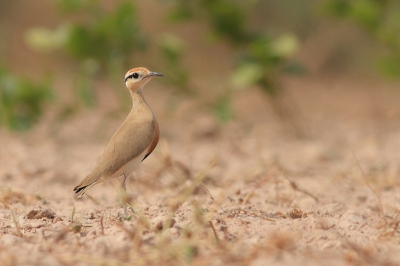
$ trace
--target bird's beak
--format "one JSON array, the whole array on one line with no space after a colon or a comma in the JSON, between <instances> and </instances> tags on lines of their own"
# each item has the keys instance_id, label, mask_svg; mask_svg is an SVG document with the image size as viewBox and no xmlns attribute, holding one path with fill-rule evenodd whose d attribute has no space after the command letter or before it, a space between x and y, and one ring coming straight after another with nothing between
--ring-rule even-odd
<instances>
[{"instance_id":1,"label":"bird's beak","mask_svg":"<svg viewBox=\"0 0 400 266\"><path fill-rule=\"evenodd\" d=\"M162 76L163 78L164 75L158 72L151 72L147 75L151 77L152 76Z\"/></svg>"}]
</instances>

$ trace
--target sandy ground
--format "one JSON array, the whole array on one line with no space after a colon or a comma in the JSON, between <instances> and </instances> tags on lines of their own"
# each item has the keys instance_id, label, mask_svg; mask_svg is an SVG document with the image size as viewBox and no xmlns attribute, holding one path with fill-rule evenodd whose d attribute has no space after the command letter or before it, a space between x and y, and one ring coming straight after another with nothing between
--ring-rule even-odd
<instances>
[{"instance_id":1,"label":"sandy ground","mask_svg":"<svg viewBox=\"0 0 400 266\"><path fill-rule=\"evenodd\" d=\"M136 211L128 217L124 217L117 180L94 186L82 200L75 200L72 189L92 168L108 140L124 118L125 114L111 115L107 108L82 111L60 124L43 122L31 132L22 135L0 131L0 198L0 265L7 265L222 265L400 265L400 232L399 225L400 191L400 116L398 84L385 84L373 81L327 78L322 80L306 79L285 81L285 101L289 104L294 119L304 133L302 138L295 137L291 128L275 115L268 100L257 90L239 91L234 98L235 121L220 125L210 111L189 100L182 101L173 111L167 108L168 93L160 88L147 89L145 94L160 122L162 137L156 150L129 179L126 199Z\"/></svg>"}]
</instances>

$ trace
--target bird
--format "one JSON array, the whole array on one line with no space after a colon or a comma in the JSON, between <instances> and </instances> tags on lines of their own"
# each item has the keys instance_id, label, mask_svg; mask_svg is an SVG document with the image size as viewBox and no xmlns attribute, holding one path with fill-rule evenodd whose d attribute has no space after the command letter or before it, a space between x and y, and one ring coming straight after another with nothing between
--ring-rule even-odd
<instances>
[{"instance_id":1,"label":"bird","mask_svg":"<svg viewBox=\"0 0 400 266\"><path fill-rule=\"evenodd\" d=\"M159 126L156 118L146 101L143 94L143 88L153 77L162 76L164 75L158 72L152 72L143 67L137 67L129 70L125 75L124 82L129 91L132 98L132 107L126 119L114 134L106 146L102 155L93 170L72 190L77 194L77 198L81 198L91 187L105 181L113 178L122 177L121 189L126 193L126 179L140 163L150 155L158 144L160 133ZM127 214L126 203L124 203L124 213Z\"/></svg>"}]
</instances>

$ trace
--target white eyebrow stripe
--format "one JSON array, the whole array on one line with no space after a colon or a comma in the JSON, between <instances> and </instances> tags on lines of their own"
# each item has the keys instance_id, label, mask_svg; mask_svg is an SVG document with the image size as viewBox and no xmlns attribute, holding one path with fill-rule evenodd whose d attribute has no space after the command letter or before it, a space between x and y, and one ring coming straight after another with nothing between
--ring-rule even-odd
<instances>
[{"instance_id":1,"label":"white eyebrow stripe","mask_svg":"<svg viewBox=\"0 0 400 266\"><path fill-rule=\"evenodd\" d=\"M132 77L133 74L138 73L135 71L131 71L133 72L128 72L125 76L124 81L125 83L127 79L131 77ZM139 73L138 75L140 75Z\"/></svg>"},{"instance_id":2,"label":"white eyebrow stripe","mask_svg":"<svg viewBox=\"0 0 400 266\"><path fill-rule=\"evenodd\" d=\"M125 79L126 79L134 73L135 72L129 72L125 75Z\"/></svg>"}]
</instances>

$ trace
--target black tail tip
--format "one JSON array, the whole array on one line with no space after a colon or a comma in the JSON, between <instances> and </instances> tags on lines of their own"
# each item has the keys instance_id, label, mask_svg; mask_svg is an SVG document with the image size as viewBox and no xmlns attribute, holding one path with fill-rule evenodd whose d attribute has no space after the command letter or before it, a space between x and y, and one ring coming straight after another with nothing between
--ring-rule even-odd
<instances>
[{"instance_id":1,"label":"black tail tip","mask_svg":"<svg viewBox=\"0 0 400 266\"><path fill-rule=\"evenodd\" d=\"M85 186L81 187L75 187L73 190L74 192L78 194L79 193L87 187L88 186Z\"/></svg>"}]
</instances>

